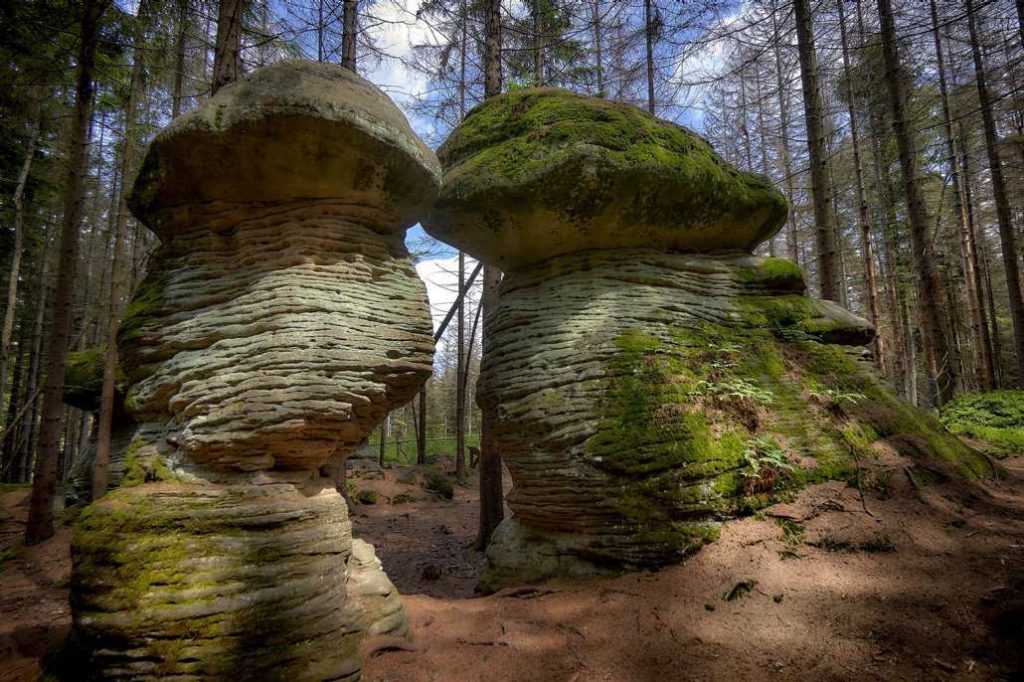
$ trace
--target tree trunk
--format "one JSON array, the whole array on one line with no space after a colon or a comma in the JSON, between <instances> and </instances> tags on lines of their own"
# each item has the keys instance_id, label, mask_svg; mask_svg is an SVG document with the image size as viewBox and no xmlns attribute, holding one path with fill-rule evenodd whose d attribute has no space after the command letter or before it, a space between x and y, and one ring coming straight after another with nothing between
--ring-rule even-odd
<instances>
[{"instance_id":1,"label":"tree trunk","mask_svg":"<svg viewBox=\"0 0 1024 682\"><path fill-rule=\"evenodd\" d=\"M44 321L49 297L50 235L53 231L47 228L42 245L42 264L39 277L36 299L37 305L33 334L33 348L29 379L28 392L32 399L31 411L28 426L29 431L24 451L19 457L17 482L28 481L31 460L36 448L38 433L37 426L41 409L41 402L36 392L41 377Z\"/></svg>"},{"instance_id":2,"label":"tree trunk","mask_svg":"<svg viewBox=\"0 0 1024 682\"><path fill-rule=\"evenodd\" d=\"M987 325L981 322L984 310L980 289L980 276L977 270L977 261L967 215L959 169L959 161L956 149L951 111L949 103L948 90L937 8L935 0L930 0L930 10L943 117L943 132L954 202L954 211L957 221L971 322L972 344L975 349L978 384L985 390L992 390L994 382L994 369L991 363L991 356L983 350L990 346Z\"/></svg>"},{"instance_id":3,"label":"tree trunk","mask_svg":"<svg viewBox=\"0 0 1024 682\"><path fill-rule=\"evenodd\" d=\"M324 0L318 0L317 11L317 27L316 31L317 37L317 61L321 63L324 62Z\"/></svg>"},{"instance_id":4,"label":"tree trunk","mask_svg":"<svg viewBox=\"0 0 1024 682\"><path fill-rule=\"evenodd\" d=\"M387 425L390 420L390 412L381 423L380 428L380 436L378 460L378 464L383 467L385 462Z\"/></svg>"},{"instance_id":5,"label":"tree trunk","mask_svg":"<svg viewBox=\"0 0 1024 682\"><path fill-rule=\"evenodd\" d=\"M824 112L819 84L819 77L809 0L794 0L794 9L807 133L814 217L816 226L816 241L821 293L822 298L839 302L839 274L836 249L836 220L832 208L832 190L829 180L826 133L823 118Z\"/></svg>"},{"instance_id":6,"label":"tree trunk","mask_svg":"<svg viewBox=\"0 0 1024 682\"><path fill-rule=\"evenodd\" d=\"M342 50L341 66L346 68L357 73L357 35L358 29L357 0L343 0L343 13Z\"/></svg>"},{"instance_id":7,"label":"tree trunk","mask_svg":"<svg viewBox=\"0 0 1024 682\"><path fill-rule=\"evenodd\" d=\"M917 151L913 145L911 126L908 117L906 97L897 50L897 41L890 0L878 0L886 82L894 132L905 191L908 221L915 263L918 304L922 320L921 335L926 364L935 383L937 403L940 407L952 398L957 385L956 364L947 337L947 323L940 307L945 298L935 265L934 246L929 234L929 223L918 164Z\"/></svg>"},{"instance_id":8,"label":"tree trunk","mask_svg":"<svg viewBox=\"0 0 1024 682\"><path fill-rule=\"evenodd\" d=\"M844 77L847 85L846 94L855 177L855 194L858 207L861 252L865 277L865 287L868 301L869 319L876 329L875 346L877 367L884 372L885 341L879 327L878 302L878 289L871 235L871 223L868 203L864 189L863 172L858 132L858 123L853 104L854 94L850 65L848 41L844 8L844 0L838 0L840 34L843 57Z\"/></svg>"},{"instance_id":9,"label":"tree trunk","mask_svg":"<svg viewBox=\"0 0 1024 682\"><path fill-rule=\"evenodd\" d=\"M417 462L418 465L426 465L426 446L427 424L427 385L425 384L418 396Z\"/></svg>"},{"instance_id":10,"label":"tree trunk","mask_svg":"<svg viewBox=\"0 0 1024 682\"><path fill-rule=\"evenodd\" d=\"M1013 343L1019 376L1024 377L1024 298L1022 298L1016 240L998 147L999 142L990 99L979 39L973 0L966 0L968 23L979 103L981 110L992 188L996 209L1013 331Z\"/></svg>"},{"instance_id":11,"label":"tree trunk","mask_svg":"<svg viewBox=\"0 0 1024 682\"><path fill-rule=\"evenodd\" d=\"M457 354L456 367L456 438L455 455L456 475L460 480L466 476L465 459L465 414L466 400L463 378L466 368L464 353L465 349L465 338L464 295L457 301L457 339L456 350ZM465 259L463 251L459 251L458 258L458 291L462 292L465 287Z\"/></svg>"},{"instance_id":12,"label":"tree trunk","mask_svg":"<svg viewBox=\"0 0 1024 682\"><path fill-rule=\"evenodd\" d=\"M777 19L775 2L773 0L771 10L774 60L777 90L779 103L780 121L779 148L783 174L785 178L786 192L790 207L789 213L787 217L787 249L789 258L794 264L799 264L799 257L794 210L794 184L788 140L789 128L789 102L786 93L781 54L781 37Z\"/></svg>"},{"instance_id":13,"label":"tree trunk","mask_svg":"<svg viewBox=\"0 0 1024 682\"><path fill-rule=\"evenodd\" d=\"M109 4L109 0L83 0L80 36L75 110L70 135L57 288L52 329L48 341L47 364L39 451L35 464L29 516L26 531L26 544L35 544L53 535L53 505L57 486L59 447L64 373L72 315L72 296L76 274L78 242L83 196L83 183L86 171L89 123L91 118L93 99L93 73L97 40L97 22Z\"/></svg>"},{"instance_id":14,"label":"tree trunk","mask_svg":"<svg viewBox=\"0 0 1024 682\"><path fill-rule=\"evenodd\" d=\"M484 409L481 414L481 426L479 478L480 500L479 526L476 547L482 551L486 547L494 530L503 519L503 496L500 453L494 443L493 428L497 415L495 409ZM484 70L486 98L497 96L502 90L501 59L501 0L486 0L485 11ZM497 302L501 274L496 268L485 266L483 270L483 290L480 304L483 316L483 342L486 346L488 335L487 317L493 310Z\"/></svg>"},{"instance_id":15,"label":"tree trunk","mask_svg":"<svg viewBox=\"0 0 1024 682\"><path fill-rule=\"evenodd\" d=\"M37 112L34 118L28 141L25 158L20 170L12 200L14 211L13 225L14 229L14 241L8 282L7 297L2 325L0 329L0 402L5 393L17 299L18 287L24 240L24 216L23 197L30 169L34 157L39 130L41 113ZM2 419L2 410L0 410L0 430L5 423Z\"/></svg>"},{"instance_id":16,"label":"tree trunk","mask_svg":"<svg viewBox=\"0 0 1024 682\"><path fill-rule=\"evenodd\" d=\"M654 59L653 55L654 37L654 25L652 15L652 0L644 0L645 41L646 53L646 73L647 95L647 109L652 115L656 114L654 78Z\"/></svg>"},{"instance_id":17,"label":"tree trunk","mask_svg":"<svg viewBox=\"0 0 1024 682\"><path fill-rule=\"evenodd\" d=\"M134 173L136 150L139 139L137 124L139 104L142 97L145 51L145 31L150 12L150 0L139 0L133 49L133 64L125 110L124 134L120 173L120 195L115 233L113 258L110 264L110 281L108 311L106 323L106 346L101 397L92 482L92 500L96 501L105 494L108 483L108 470L118 362L117 335L120 318L121 301L124 291L126 229L130 212L125 189Z\"/></svg>"},{"instance_id":18,"label":"tree trunk","mask_svg":"<svg viewBox=\"0 0 1024 682\"><path fill-rule=\"evenodd\" d=\"M986 308L985 291L987 286L990 294L991 283L985 284L975 223L971 168L967 151L967 138L962 121L958 125L958 136L961 142L959 164L962 168L962 187L964 195L965 217L968 242L970 246L970 255L973 260L974 286L978 299L978 322L980 326L978 338L981 345L982 365L987 372L991 372L990 391L999 387L1000 369L999 354L993 350L998 344L998 339L989 332L989 314Z\"/></svg>"},{"instance_id":19,"label":"tree trunk","mask_svg":"<svg viewBox=\"0 0 1024 682\"><path fill-rule=\"evenodd\" d=\"M219 5L211 95L215 94L221 87L238 79L241 74L241 43L244 15L249 0L220 0Z\"/></svg>"},{"instance_id":20,"label":"tree trunk","mask_svg":"<svg viewBox=\"0 0 1024 682\"><path fill-rule=\"evenodd\" d=\"M534 66L533 80L536 87L541 87L545 84L544 79L544 49L543 30L544 30L541 13L542 11L541 4L542 0L533 0L531 7L532 18L533 22L533 46L532 46Z\"/></svg>"},{"instance_id":21,"label":"tree trunk","mask_svg":"<svg viewBox=\"0 0 1024 682\"><path fill-rule=\"evenodd\" d=\"M593 0L592 8L593 14L594 39L596 68L597 90L597 97L606 97L604 83L604 78L602 62L602 30L600 12L600 0Z\"/></svg>"},{"instance_id":22,"label":"tree trunk","mask_svg":"<svg viewBox=\"0 0 1024 682\"><path fill-rule=\"evenodd\" d=\"M175 56L174 77L172 93L172 118L175 118L181 114L182 109L184 74L187 38L189 6L189 0L177 0L178 6L178 12L175 41Z\"/></svg>"}]
</instances>

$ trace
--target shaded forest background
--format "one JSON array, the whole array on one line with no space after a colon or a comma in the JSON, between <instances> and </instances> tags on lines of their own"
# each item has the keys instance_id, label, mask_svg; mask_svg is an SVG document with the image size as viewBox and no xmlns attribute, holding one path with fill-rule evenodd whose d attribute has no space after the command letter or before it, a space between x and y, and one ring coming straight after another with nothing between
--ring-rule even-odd
<instances>
[{"instance_id":1,"label":"shaded forest background","mask_svg":"<svg viewBox=\"0 0 1024 682\"><path fill-rule=\"evenodd\" d=\"M144 145L175 116L192 109L236 75L280 59L300 57L343 64L384 87L405 109L418 132L435 146L485 94L487 47L497 35L503 89L549 85L629 103L700 130L730 163L769 176L792 201L791 218L761 254L787 258L806 268L812 294L835 300L875 323L877 367L903 397L923 407L938 408L959 393L1019 386L1024 378L1024 313L1019 268L1024 242L1024 0L757 0L733 2L646 0L148 0L25 0L0 6L0 312L0 480L27 482L49 442L60 479L88 440L102 437L100 404L47 405L47 375L67 364L65 393L95 393L96 368L107 364L107 397L117 380L107 349L157 240L129 214L124 201ZM372 444L388 457L409 461L431 454L460 453L479 442L481 417L472 402L483 335L481 276L466 286L476 264L413 228L407 240L430 287L437 324L463 287L469 291L445 332L425 397L392 414ZM91 60L88 105L83 106L83 60ZM66 364L53 361L62 344L70 352Z\"/></svg>"}]
</instances>

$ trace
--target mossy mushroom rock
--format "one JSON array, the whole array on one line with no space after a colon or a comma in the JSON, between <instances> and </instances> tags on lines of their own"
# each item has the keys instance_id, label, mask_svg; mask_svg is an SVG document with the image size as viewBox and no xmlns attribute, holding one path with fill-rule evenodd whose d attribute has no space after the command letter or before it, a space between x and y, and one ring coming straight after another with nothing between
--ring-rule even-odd
<instances>
[{"instance_id":1,"label":"mossy mushroom rock","mask_svg":"<svg viewBox=\"0 0 1024 682\"><path fill-rule=\"evenodd\" d=\"M645 247L679 251L750 250L779 230L789 210L785 198L765 177L738 170L721 159L704 139L684 127L654 117L631 106L556 89L522 89L489 99L472 110L438 151L445 170L444 188L425 226L435 236L483 258L505 271L550 257L583 249Z\"/></svg>"},{"instance_id":2,"label":"mossy mushroom rock","mask_svg":"<svg viewBox=\"0 0 1024 682\"><path fill-rule=\"evenodd\" d=\"M432 371L433 339L425 288L415 271L403 241L405 228L419 218L438 192L439 165L390 100L373 86L342 67L289 61L255 71L172 123L149 146L131 198L132 211L161 238L148 273L123 314L117 342L127 386L126 407L139 424L122 452L122 485L85 512L73 536L72 603L75 639L82 646L89 675L102 679L355 679L360 672L359 638L374 632L406 633L401 602L369 547L354 557L346 504L319 468L345 460L389 412L415 395Z\"/></svg>"},{"instance_id":3,"label":"mossy mushroom rock","mask_svg":"<svg viewBox=\"0 0 1024 682\"><path fill-rule=\"evenodd\" d=\"M871 324L834 303L807 298L803 271L791 262L745 254L774 231L785 215L786 203L766 181L728 167L701 138L625 106L549 90L526 90L495 98L473 111L440 150L445 172L443 195L425 223L428 231L505 270L498 303L490 316L477 397L482 408L495 412L494 441L512 475L511 516L500 525L489 544L484 590L562 575L587 575L673 563L717 537L719 521L766 505L807 482L851 477L859 461L889 453L921 458L953 475L978 476L990 471L986 459L943 430L937 420L899 400L878 380L870 361Z\"/></svg>"},{"instance_id":4,"label":"mossy mushroom rock","mask_svg":"<svg viewBox=\"0 0 1024 682\"><path fill-rule=\"evenodd\" d=\"M223 483L157 483L119 488L84 510L73 530L71 596L77 645L87 653L87 670L80 670L81 679L210 679L355 680L359 674L359 605L346 597L347 563L352 539L346 509L332 483L307 477L306 481L282 480Z\"/></svg>"}]
</instances>

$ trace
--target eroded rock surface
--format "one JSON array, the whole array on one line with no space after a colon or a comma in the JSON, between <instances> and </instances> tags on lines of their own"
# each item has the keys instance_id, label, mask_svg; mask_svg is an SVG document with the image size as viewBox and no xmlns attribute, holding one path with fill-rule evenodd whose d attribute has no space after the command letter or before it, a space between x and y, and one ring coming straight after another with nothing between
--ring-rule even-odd
<instances>
[{"instance_id":1,"label":"eroded rock surface","mask_svg":"<svg viewBox=\"0 0 1024 682\"><path fill-rule=\"evenodd\" d=\"M139 424L123 456L123 485L86 510L74 531L72 598L76 640L87 657L91 675L108 679L160 678L355 679L359 673L358 640L369 632L405 633L402 606L369 547L353 547L345 502L319 469L340 464L389 411L411 398L431 373L433 345L425 288L416 275L403 242L404 231L429 206L438 191L440 167L391 101L376 88L341 67L295 61L276 63L220 90L217 95L161 132L147 151L130 203L137 216L162 240L146 278L123 316L118 348L127 383L126 407Z\"/></svg>"},{"instance_id":2,"label":"eroded rock surface","mask_svg":"<svg viewBox=\"0 0 1024 682\"><path fill-rule=\"evenodd\" d=\"M562 574L587 574L672 563L716 537L720 519L765 505L780 493L811 481L852 476L858 457L873 457L886 448L937 461L971 476L985 473L987 465L928 416L895 398L877 379L866 359L874 332L869 323L833 303L807 298L802 270L786 261L753 257L748 252L780 227L786 202L766 181L731 168L693 134L626 106L550 90L523 90L489 100L472 112L439 151L446 173L441 198L425 224L429 232L458 244L483 261L507 268L497 308L489 318L477 401L497 410L496 445L513 476L512 515L497 529L489 548L484 588L535 581ZM590 211L562 210L544 184L587 204ZM522 158L526 170L495 161Z\"/></svg>"}]
</instances>

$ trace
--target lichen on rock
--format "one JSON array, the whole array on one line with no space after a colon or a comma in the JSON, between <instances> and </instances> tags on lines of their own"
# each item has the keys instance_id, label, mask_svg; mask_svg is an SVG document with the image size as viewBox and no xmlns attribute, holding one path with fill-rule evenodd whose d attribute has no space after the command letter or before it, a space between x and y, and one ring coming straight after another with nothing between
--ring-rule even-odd
<instances>
[{"instance_id":1,"label":"lichen on rock","mask_svg":"<svg viewBox=\"0 0 1024 682\"><path fill-rule=\"evenodd\" d=\"M749 255L785 219L786 201L766 180L731 168L695 135L630 107L554 90L524 90L492 99L472 112L440 150L446 172L441 197L424 226L431 233L506 271L497 307L490 317L477 397L482 407L496 409L495 443L512 475L511 516L498 528L489 547L484 590L561 575L588 575L675 562L716 538L720 520L761 507L809 482L852 477L858 460L893 451L967 477L989 472L985 459L943 430L935 419L897 399L874 374L867 347L875 335L872 325L834 303L806 297L803 271L793 263Z\"/></svg>"},{"instance_id":2,"label":"lichen on rock","mask_svg":"<svg viewBox=\"0 0 1024 682\"><path fill-rule=\"evenodd\" d=\"M404 247L404 233L437 196L440 172L437 161L386 95L345 68L287 60L253 72L160 131L146 153L129 202L133 212L161 238L147 275L125 311L117 342L128 389L124 405L139 424L114 458L122 462L121 486L83 513L74 533L72 600L76 640L83 646L90 675L106 679L202 678L355 679L359 673L358 639L370 632L406 633L401 603L368 546L353 550L346 505L319 468L341 463L388 413L414 396L432 370L433 342L426 292Z\"/></svg>"}]
</instances>

